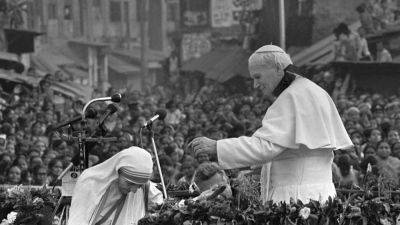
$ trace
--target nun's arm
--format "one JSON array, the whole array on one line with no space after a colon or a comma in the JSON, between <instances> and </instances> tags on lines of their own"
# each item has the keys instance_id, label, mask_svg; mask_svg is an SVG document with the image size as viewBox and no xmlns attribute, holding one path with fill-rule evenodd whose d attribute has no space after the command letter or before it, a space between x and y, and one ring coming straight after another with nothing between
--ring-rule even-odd
<instances>
[{"instance_id":1,"label":"nun's arm","mask_svg":"<svg viewBox=\"0 0 400 225\"><path fill-rule=\"evenodd\" d=\"M282 152L287 149L279 145L272 143L271 142L254 136L250 137L242 136L243 137L225 139L217 141L217 148L218 162L220 166L224 169L229 169L246 167L251 166L264 164L271 161Z\"/></svg>"}]
</instances>

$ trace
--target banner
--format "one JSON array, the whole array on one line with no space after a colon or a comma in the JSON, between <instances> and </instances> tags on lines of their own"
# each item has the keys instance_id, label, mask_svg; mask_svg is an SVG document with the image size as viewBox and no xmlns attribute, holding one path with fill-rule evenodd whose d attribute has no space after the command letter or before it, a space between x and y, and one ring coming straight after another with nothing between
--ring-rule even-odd
<instances>
[{"instance_id":1,"label":"banner","mask_svg":"<svg viewBox=\"0 0 400 225\"><path fill-rule=\"evenodd\" d=\"M182 61L186 61L189 59L193 58L197 58L201 56L210 51L211 51L210 33L188 33L183 35L182 40L181 46L182 50Z\"/></svg>"},{"instance_id":2,"label":"banner","mask_svg":"<svg viewBox=\"0 0 400 225\"><path fill-rule=\"evenodd\" d=\"M196 28L200 27L204 28L209 26L209 0L181 0L180 4L182 16L181 14L181 22L183 27L186 28Z\"/></svg>"},{"instance_id":3,"label":"banner","mask_svg":"<svg viewBox=\"0 0 400 225\"><path fill-rule=\"evenodd\" d=\"M262 0L211 0L211 23L212 27L229 27L233 25L237 25L240 24L240 20L247 14L257 10L262 10Z\"/></svg>"},{"instance_id":4,"label":"banner","mask_svg":"<svg viewBox=\"0 0 400 225\"><path fill-rule=\"evenodd\" d=\"M212 0L211 3L211 23L212 27L228 27L232 26L233 22L232 4L232 0Z\"/></svg>"}]
</instances>

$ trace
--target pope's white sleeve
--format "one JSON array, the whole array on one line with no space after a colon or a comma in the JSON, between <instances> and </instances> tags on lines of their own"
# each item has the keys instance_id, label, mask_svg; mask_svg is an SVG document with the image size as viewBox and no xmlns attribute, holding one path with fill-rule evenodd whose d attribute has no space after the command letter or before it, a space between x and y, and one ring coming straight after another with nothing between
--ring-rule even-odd
<instances>
[{"instance_id":1,"label":"pope's white sleeve","mask_svg":"<svg viewBox=\"0 0 400 225\"><path fill-rule=\"evenodd\" d=\"M251 137L241 136L243 137L225 139L217 141L217 147L218 161L220 166L224 169L228 169L245 167L257 165L264 164L270 161L277 156L287 148L281 146L262 139L257 137Z\"/></svg>"}]
</instances>

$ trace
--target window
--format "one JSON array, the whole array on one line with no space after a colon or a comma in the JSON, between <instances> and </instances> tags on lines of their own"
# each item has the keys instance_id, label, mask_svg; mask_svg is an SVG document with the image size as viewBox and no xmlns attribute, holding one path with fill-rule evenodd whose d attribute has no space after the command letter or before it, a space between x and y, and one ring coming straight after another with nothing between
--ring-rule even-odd
<instances>
[{"instance_id":1,"label":"window","mask_svg":"<svg viewBox=\"0 0 400 225\"><path fill-rule=\"evenodd\" d=\"M101 0L94 0L93 2L93 6L96 7L100 7L101 5Z\"/></svg>"},{"instance_id":2,"label":"window","mask_svg":"<svg viewBox=\"0 0 400 225\"><path fill-rule=\"evenodd\" d=\"M113 22L121 22L121 4L120 2L112 1L110 3L110 21Z\"/></svg>"},{"instance_id":3,"label":"window","mask_svg":"<svg viewBox=\"0 0 400 225\"><path fill-rule=\"evenodd\" d=\"M174 21L174 22L178 21L179 15L179 8L178 4L174 3L168 3L167 6L167 20L170 21Z\"/></svg>"},{"instance_id":4,"label":"window","mask_svg":"<svg viewBox=\"0 0 400 225\"><path fill-rule=\"evenodd\" d=\"M48 19L57 19L56 14L57 16L57 7L56 3L49 3L48 6Z\"/></svg>"},{"instance_id":5,"label":"window","mask_svg":"<svg viewBox=\"0 0 400 225\"><path fill-rule=\"evenodd\" d=\"M65 5L64 8L64 19L67 20L71 20L72 18L72 5Z\"/></svg>"},{"instance_id":6,"label":"window","mask_svg":"<svg viewBox=\"0 0 400 225\"><path fill-rule=\"evenodd\" d=\"M141 21L142 15L142 2L141 0L137 0L136 5L136 19L137 21Z\"/></svg>"}]
</instances>

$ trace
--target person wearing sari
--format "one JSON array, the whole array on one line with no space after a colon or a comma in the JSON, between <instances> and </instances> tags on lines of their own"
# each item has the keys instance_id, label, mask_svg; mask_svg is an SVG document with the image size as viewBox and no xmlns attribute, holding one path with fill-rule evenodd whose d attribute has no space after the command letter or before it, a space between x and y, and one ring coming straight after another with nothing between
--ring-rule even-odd
<instances>
[{"instance_id":1,"label":"person wearing sari","mask_svg":"<svg viewBox=\"0 0 400 225\"><path fill-rule=\"evenodd\" d=\"M69 225L133 225L137 224L138 220L145 216L147 208L149 204L162 204L163 200L162 194L150 180L153 170L153 163L151 155L145 150L138 147L132 147L123 150L104 162L85 170L78 179L73 193L68 224Z\"/></svg>"}]
</instances>

